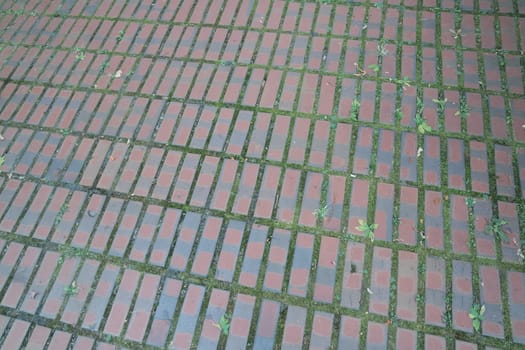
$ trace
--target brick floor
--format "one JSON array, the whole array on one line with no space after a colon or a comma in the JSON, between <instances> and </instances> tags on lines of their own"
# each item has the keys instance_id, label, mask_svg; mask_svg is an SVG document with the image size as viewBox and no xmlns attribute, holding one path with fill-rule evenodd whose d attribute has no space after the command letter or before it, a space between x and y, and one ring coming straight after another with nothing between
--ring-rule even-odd
<instances>
[{"instance_id":1,"label":"brick floor","mask_svg":"<svg viewBox=\"0 0 525 350\"><path fill-rule=\"evenodd\" d=\"M102 349L518 349L525 348L525 5L519 0L238 1L5 1L0 7L0 349ZM473 328L472 308L485 307L480 329Z\"/></svg>"}]
</instances>

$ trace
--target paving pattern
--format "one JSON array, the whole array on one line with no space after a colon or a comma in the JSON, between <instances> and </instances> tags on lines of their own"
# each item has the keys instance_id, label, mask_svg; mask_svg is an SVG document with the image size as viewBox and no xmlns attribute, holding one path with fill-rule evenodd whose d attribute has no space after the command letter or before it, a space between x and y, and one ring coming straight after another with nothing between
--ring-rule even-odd
<instances>
[{"instance_id":1,"label":"paving pattern","mask_svg":"<svg viewBox=\"0 0 525 350\"><path fill-rule=\"evenodd\" d=\"M304 2L275 0L121 1L32 0L0 2L0 347L4 349L402 349L525 349L525 90L525 4L520 0L361 0Z\"/></svg>"}]
</instances>

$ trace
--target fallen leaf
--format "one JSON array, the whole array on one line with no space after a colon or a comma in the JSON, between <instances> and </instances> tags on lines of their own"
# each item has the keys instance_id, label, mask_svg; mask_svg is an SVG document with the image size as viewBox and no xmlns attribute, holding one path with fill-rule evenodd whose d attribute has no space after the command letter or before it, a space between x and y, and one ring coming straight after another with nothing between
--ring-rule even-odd
<instances>
[{"instance_id":1,"label":"fallen leaf","mask_svg":"<svg viewBox=\"0 0 525 350\"><path fill-rule=\"evenodd\" d=\"M120 78L122 74L122 71L121 70L117 70L114 75L116 79L117 78Z\"/></svg>"}]
</instances>

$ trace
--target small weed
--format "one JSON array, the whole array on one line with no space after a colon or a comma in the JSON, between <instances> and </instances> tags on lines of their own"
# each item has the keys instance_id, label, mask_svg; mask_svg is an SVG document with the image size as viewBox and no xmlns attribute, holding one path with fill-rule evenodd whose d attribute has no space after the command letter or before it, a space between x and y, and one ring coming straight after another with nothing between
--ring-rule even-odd
<instances>
[{"instance_id":1,"label":"small weed","mask_svg":"<svg viewBox=\"0 0 525 350\"><path fill-rule=\"evenodd\" d=\"M120 78L121 77L123 72L120 69L116 71L116 72L109 75L112 79Z\"/></svg>"},{"instance_id":2,"label":"small weed","mask_svg":"<svg viewBox=\"0 0 525 350\"><path fill-rule=\"evenodd\" d=\"M381 42L377 44L378 55L382 57L389 55L389 51L385 48L385 46L383 42Z\"/></svg>"},{"instance_id":3,"label":"small weed","mask_svg":"<svg viewBox=\"0 0 525 350\"><path fill-rule=\"evenodd\" d=\"M85 50L77 47L74 50L76 53L75 59L78 61L81 61L85 59L86 55Z\"/></svg>"},{"instance_id":4,"label":"small weed","mask_svg":"<svg viewBox=\"0 0 525 350\"><path fill-rule=\"evenodd\" d=\"M380 70L380 66L376 64L372 64L367 67L376 73L378 73Z\"/></svg>"},{"instance_id":5,"label":"small weed","mask_svg":"<svg viewBox=\"0 0 525 350\"><path fill-rule=\"evenodd\" d=\"M443 313L441 318L442 318L443 323L448 326L452 324L452 311L450 310L448 310Z\"/></svg>"},{"instance_id":6,"label":"small weed","mask_svg":"<svg viewBox=\"0 0 525 350\"><path fill-rule=\"evenodd\" d=\"M427 132L433 131L432 130L431 126L429 126L427 122L420 114L416 115L416 121L417 129L420 134L424 134Z\"/></svg>"},{"instance_id":7,"label":"small weed","mask_svg":"<svg viewBox=\"0 0 525 350\"><path fill-rule=\"evenodd\" d=\"M481 322L484 318L485 309L485 305L481 305L475 304L471 307L469 314L470 319L471 317L473 329L477 332L480 332Z\"/></svg>"},{"instance_id":8,"label":"small weed","mask_svg":"<svg viewBox=\"0 0 525 350\"><path fill-rule=\"evenodd\" d=\"M233 61L225 60L220 60L219 63L221 66L233 66L235 63Z\"/></svg>"},{"instance_id":9,"label":"small weed","mask_svg":"<svg viewBox=\"0 0 525 350\"><path fill-rule=\"evenodd\" d=\"M367 224L364 220L360 219L358 220L359 226L354 227L358 230L358 231L363 232L366 238L369 238L373 243L374 239L374 231L378 228L378 224L372 223L374 224Z\"/></svg>"},{"instance_id":10,"label":"small weed","mask_svg":"<svg viewBox=\"0 0 525 350\"><path fill-rule=\"evenodd\" d=\"M328 210L328 205L324 205L314 210L313 214L318 220L323 219L327 216Z\"/></svg>"},{"instance_id":11,"label":"small weed","mask_svg":"<svg viewBox=\"0 0 525 350\"><path fill-rule=\"evenodd\" d=\"M462 30L460 29L454 30L456 29L449 29L449 32L453 35L451 36L455 39L457 39L462 36Z\"/></svg>"},{"instance_id":12,"label":"small weed","mask_svg":"<svg viewBox=\"0 0 525 350\"><path fill-rule=\"evenodd\" d=\"M214 326L218 328L221 332L223 335L227 336L229 333L231 322L231 316L227 314L224 314L220 319L218 323L214 323Z\"/></svg>"},{"instance_id":13,"label":"small weed","mask_svg":"<svg viewBox=\"0 0 525 350\"><path fill-rule=\"evenodd\" d=\"M440 112L444 112L446 105L448 101L448 99L446 98L442 99L432 99L432 100L438 107L438 111Z\"/></svg>"},{"instance_id":14,"label":"small weed","mask_svg":"<svg viewBox=\"0 0 525 350\"><path fill-rule=\"evenodd\" d=\"M359 100L355 99L352 102L350 117L351 120L353 121L357 121L358 119L360 104Z\"/></svg>"},{"instance_id":15,"label":"small weed","mask_svg":"<svg viewBox=\"0 0 525 350\"><path fill-rule=\"evenodd\" d=\"M339 118L335 115L333 115L329 117L330 123L330 128L332 129L336 129L339 121Z\"/></svg>"},{"instance_id":16,"label":"small weed","mask_svg":"<svg viewBox=\"0 0 525 350\"><path fill-rule=\"evenodd\" d=\"M68 286L64 287L64 291L66 295L77 295L79 292L79 288L76 283L76 281L74 281Z\"/></svg>"},{"instance_id":17,"label":"small weed","mask_svg":"<svg viewBox=\"0 0 525 350\"><path fill-rule=\"evenodd\" d=\"M460 116L461 118L465 118L469 116L470 114L471 109L466 103L462 101L459 106L459 110L455 112L454 116Z\"/></svg>"},{"instance_id":18,"label":"small weed","mask_svg":"<svg viewBox=\"0 0 525 350\"><path fill-rule=\"evenodd\" d=\"M116 41L119 42L123 39L124 35L124 30L120 30L118 33L117 38L116 36Z\"/></svg>"},{"instance_id":19,"label":"small weed","mask_svg":"<svg viewBox=\"0 0 525 350\"><path fill-rule=\"evenodd\" d=\"M417 131L421 134L432 131L431 127L423 116L423 103L421 99L417 97L416 102L416 107L417 111L415 116L415 120L417 128Z\"/></svg>"},{"instance_id":20,"label":"small weed","mask_svg":"<svg viewBox=\"0 0 525 350\"><path fill-rule=\"evenodd\" d=\"M66 136L70 134L71 134L71 130L69 129L68 129L62 128L64 129L60 129L60 133L62 136Z\"/></svg>"},{"instance_id":21,"label":"small weed","mask_svg":"<svg viewBox=\"0 0 525 350\"><path fill-rule=\"evenodd\" d=\"M396 120L401 120L404 116L403 112L401 108L397 108L394 115Z\"/></svg>"},{"instance_id":22,"label":"small weed","mask_svg":"<svg viewBox=\"0 0 525 350\"><path fill-rule=\"evenodd\" d=\"M401 85L404 91L406 88L411 86L411 82L410 82L408 77L405 76L403 79L397 79L391 78L390 81L398 85Z\"/></svg>"},{"instance_id":23,"label":"small weed","mask_svg":"<svg viewBox=\"0 0 525 350\"><path fill-rule=\"evenodd\" d=\"M507 233L501 228L508 223L506 220L497 218L491 218L490 222L485 226L485 233L490 234L491 234L497 237L503 242L509 242L509 240L507 236Z\"/></svg>"},{"instance_id":24,"label":"small weed","mask_svg":"<svg viewBox=\"0 0 525 350\"><path fill-rule=\"evenodd\" d=\"M425 299L424 295L420 294L417 294L415 298L416 302L419 303L424 303Z\"/></svg>"},{"instance_id":25,"label":"small weed","mask_svg":"<svg viewBox=\"0 0 525 350\"><path fill-rule=\"evenodd\" d=\"M0 166L2 166L5 162L5 155L1 155L3 156L0 156Z\"/></svg>"},{"instance_id":26,"label":"small weed","mask_svg":"<svg viewBox=\"0 0 525 350\"><path fill-rule=\"evenodd\" d=\"M101 64L100 69L100 73L104 73L106 69L109 65L109 58L108 58Z\"/></svg>"},{"instance_id":27,"label":"small weed","mask_svg":"<svg viewBox=\"0 0 525 350\"><path fill-rule=\"evenodd\" d=\"M69 205L68 203L64 203L59 210L56 216L55 221L55 225L59 225L63 218L63 217L68 210L69 209Z\"/></svg>"},{"instance_id":28,"label":"small weed","mask_svg":"<svg viewBox=\"0 0 525 350\"><path fill-rule=\"evenodd\" d=\"M476 201L475 198L470 197L466 197L465 199L465 203L467 206L467 207L471 208L475 205Z\"/></svg>"}]
</instances>

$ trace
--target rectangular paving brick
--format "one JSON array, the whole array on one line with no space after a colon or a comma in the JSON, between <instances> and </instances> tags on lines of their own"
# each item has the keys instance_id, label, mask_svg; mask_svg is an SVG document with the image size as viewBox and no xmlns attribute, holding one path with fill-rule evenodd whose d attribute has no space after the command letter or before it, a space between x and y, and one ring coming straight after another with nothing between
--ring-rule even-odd
<instances>
[{"instance_id":1,"label":"rectangular paving brick","mask_svg":"<svg viewBox=\"0 0 525 350\"><path fill-rule=\"evenodd\" d=\"M50 186L40 186L31 204L28 209L23 216L16 230L20 235L28 236L32 234L36 224L40 216L44 211L44 207L47 203L47 200L51 197L52 189Z\"/></svg>"},{"instance_id":2,"label":"rectangular paving brick","mask_svg":"<svg viewBox=\"0 0 525 350\"><path fill-rule=\"evenodd\" d=\"M28 182L24 182L18 190L16 197L11 202L0 223L0 229L5 230L3 231L11 232L14 228L25 207L29 204L28 202L32 194L36 188L36 184Z\"/></svg>"},{"instance_id":3,"label":"rectangular paving brick","mask_svg":"<svg viewBox=\"0 0 525 350\"><path fill-rule=\"evenodd\" d=\"M154 205L149 205L145 210L142 220L138 225L138 232L133 240L133 245L131 248L129 255L130 259L142 262L144 262L153 242L154 235L160 225L160 218L163 210L158 206ZM152 252L152 258L158 258L159 252ZM167 220L175 218L170 216ZM176 231L174 227L172 232ZM169 209L168 213L173 210Z\"/></svg>"},{"instance_id":4,"label":"rectangular paving brick","mask_svg":"<svg viewBox=\"0 0 525 350\"><path fill-rule=\"evenodd\" d=\"M514 188L514 181L512 165L512 151L510 147L501 145L495 145L494 153L496 173L496 182L498 194L507 196L514 197L515 193Z\"/></svg>"},{"instance_id":5,"label":"rectangular paving brick","mask_svg":"<svg viewBox=\"0 0 525 350\"><path fill-rule=\"evenodd\" d=\"M97 185L98 188L110 190L113 186L114 182L118 176L119 170L125 158L128 153L128 146L122 143L118 143L112 146L111 153L99 178Z\"/></svg>"},{"instance_id":6,"label":"rectangular paving brick","mask_svg":"<svg viewBox=\"0 0 525 350\"><path fill-rule=\"evenodd\" d=\"M297 93L297 89L299 84L300 78L300 74L296 72L288 72L285 77L282 89L279 100L279 109L284 110L290 111L294 109L294 106Z\"/></svg>"},{"instance_id":7,"label":"rectangular paving brick","mask_svg":"<svg viewBox=\"0 0 525 350\"><path fill-rule=\"evenodd\" d=\"M424 233L427 246L437 249L444 249L444 241L443 216L443 196L439 192L431 191L425 191L425 229Z\"/></svg>"},{"instance_id":8,"label":"rectangular paving brick","mask_svg":"<svg viewBox=\"0 0 525 350\"><path fill-rule=\"evenodd\" d=\"M128 320L128 315L129 308L139 282L140 274L138 271L127 269L123 272L117 294L112 303L109 315L105 324L104 333L116 336L120 335L125 330L123 328Z\"/></svg>"},{"instance_id":9,"label":"rectangular paving brick","mask_svg":"<svg viewBox=\"0 0 525 350\"><path fill-rule=\"evenodd\" d=\"M307 312L304 308L296 306L290 305L287 309L287 317L284 326L283 339L282 344L283 348L290 349L302 349L303 340L304 335Z\"/></svg>"},{"instance_id":10,"label":"rectangular paving brick","mask_svg":"<svg viewBox=\"0 0 525 350\"><path fill-rule=\"evenodd\" d=\"M259 171L259 164L250 163L246 162L242 170L242 174L240 178L240 183L233 205L232 212L247 215L253 198L253 194L258 177Z\"/></svg>"},{"instance_id":11,"label":"rectangular paving brick","mask_svg":"<svg viewBox=\"0 0 525 350\"><path fill-rule=\"evenodd\" d=\"M373 129L366 127L362 127L358 129L357 143L355 149L353 164L353 173L367 175L370 170L370 160L372 156L372 135Z\"/></svg>"},{"instance_id":12,"label":"rectangular paving brick","mask_svg":"<svg viewBox=\"0 0 525 350\"><path fill-rule=\"evenodd\" d=\"M392 219L394 212L394 185L383 183L377 183L377 196L374 223L378 225L377 229L374 232L374 239L389 241L393 240L392 239L393 226Z\"/></svg>"},{"instance_id":13,"label":"rectangular paving brick","mask_svg":"<svg viewBox=\"0 0 525 350\"><path fill-rule=\"evenodd\" d=\"M372 263L370 289L372 293L369 292L369 297L370 301L369 306L369 311L376 314L387 315L389 306L390 284L391 272L390 270L392 255L391 249L379 247L374 247L374 259Z\"/></svg>"},{"instance_id":14,"label":"rectangular paving brick","mask_svg":"<svg viewBox=\"0 0 525 350\"><path fill-rule=\"evenodd\" d=\"M471 320L468 315L471 307L473 305L472 268L471 263L455 260L452 263L453 267L452 290L454 297L452 300L452 309L453 327L456 329L462 330L466 332L473 332Z\"/></svg>"},{"instance_id":15,"label":"rectangular paving brick","mask_svg":"<svg viewBox=\"0 0 525 350\"><path fill-rule=\"evenodd\" d=\"M253 116L252 112L248 111L241 110L238 115L236 119L234 127L227 142L228 142L226 152L232 154L240 155L244 149L247 138L250 125L252 121Z\"/></svg>"},{"instance_id":16,"label":"rectangular paving brick","mask_svg":"<svg viewBox=\"0 0 525 350\"><path fill-rule=\"evenodd\" d=\"M206 203L208 198L212 195L212 187L216 174L217 167L220 160L216 157L206 156L203 160L200 168L200 172L196 181L195 187L191 197L190 204L195 206L204 207Z\"/></svg>"},{"instance_id":17,"label":"rectangular paving brick","mask_svg":"<svg viewBox=\"0 0 525 350\"><path fill-rule=\"evenodd\" d=\"M179 316L171 344L176 348L190 348L192 341L193 333L197 324L199 312L204 294L204 289L203 287L190 284L187 291L182 307L181 313Z\"/></svg>"},{"instance_id":18,"label":"rectangular paving brick","mask_svg":"<svg viewBox=\"0 0 525 350\"><path fill-rule=\"evenodd\" d=\"M95 276L99 267L99 262L92 260L86 260L81 268L75 282L79 292L75 295L71 295L64 309L60 318L61 321L72 325L76 325L81 315L83 307L86 303L88 295L90 292L92 287L96 287L93 284Z\"/></svg>"},{"instance_id":19,"label":"rectangular paving brick","mask_svg":"<svg viewBox=\"0 0 525 350\"><path fill-rule=\"evenodd\" d=\"M344 197L346 182L344 176L337 176L333 175L328 178L327 204L328 208L328 212L327 216L323 219L323 227L327 229L335 231L339 231L341 227L344 204Z\"/></svg>"},{"instance_id":20,"label":"rectangular paving brick","mask_svg":"<svg viewBox=\"0 0 525 350\"><path fill-rule=\"evenodd\" d=\"M450 211L451 215L450 220L450 227L452 239L452 248L454 252L462 254L469 254L469 247L467 242L469 241L469 223L468 208L466 203L467 197L452 195L450 197Z\"/></svg>"},{"instance_id":21,"label":"rectangular paving brick","mask_svg":"<svg viewBox=\"0 0 525 350\"><path fill-rule=\"evenodd\" d=\"M273 61L273 65L277 67L281 67L286 65L291 47L292 47L292 40L293 38L291 34L287 33L280 33L277 45L274 52Z\"/></svg>"},{"instance_id":22,"label":"rectangular paving brick","mask_svg":"<svg viewBox=\"0 0 525 350\"><path fill-rule=\"evenodd\" d=\"M365 180L357 179L353 179L352 183L352 187L350 204L352 209L349 216L348 221L347 228L350 233L360 235L364 234L354 228L359 225L358 220L365 220L366 222L368 204L369 186L368 182Z\"/></svg>"},{"instance_id":23,"label":"rectangular paving brick","mask_svg":"<svg viewBox=\"0 0 525 350\"><path fill-rule=\"evenodd\" d=\"M216 266L216 279L231 282L233 278L236 264L240 247L239 241L241 242L244 230L245 224L239 221L229 221L226 229L224 238L222 242L222 245Z\"/></svg>"},{"instance_id":24,"label":"rectangular paving brick","mask_svg":"<svg viewBox=\"0 0 525 350\"><path fill-rule=\"evenodd\" d=\"M359 348L360 328L361 328L360 319L349 316L343 315L341 318L341 324L339 332L339 342L340 346L347 346L355 348Z\"/></svg>"},{"instance_id":25,"label":"rectangular paving brick","mask_svg":"<svg viewBox=\"0 0 525 350\"><path fill-rule=\"evenodd\" d=\"M518 208L517 204L502 201L498 201L499 218L506 221L507 223L504 229L504 231L508 239L508 241L501 240L502 254L503 261L520 262L520 259L517 255L515 251L519 241L520 241L519 234L519 222L518 224L519 217L518 212Z\"/></svg>"},{"instance_id":26,"label":"rectangular paving brick","mask_svg":"<svg viewBox=\"0 0 525 350\"><path fill-rule=\"evenodd\" d=\"M363 271L365 252L365 248L364 244L355 242L349 242L346 248L346 252L344 264L344 272L342 279L341 304L345 307L356 309L360 309L361 299L361 295L363 275Z\"/></svg>"},{"instance_id":27,"label":"rectangular paving brick","mask_svg":"<svg viewBox=\"0 0 525 350\"><path fill-rule=\"evenodd\" d=\"M196 77L195 76L196 82L192 88L189 98L198 100L202 100L207 92L207 88L214 72L214 65L210 64L203 64L200 68L198 73Z\"/></svg>"},{"instance_id":28,"label":"rectangular paving brick","mask_svg":"<svg viewBox=\"0 0 525 350\"><path fill-rule=\"evenodd\" d=\"M165 199L169 198L170 193L170 189L176 173L182 156L181 152L177 151L168 151L166 155L164 160L163 165L157 177L157 180L154 188L152 194L151 194L153 198L161 199Z\"/></svg>"},{"instance_id":29,"label":"rectangular paving brick","mask_svg":"<svg viewBox=\"0 0 525 350\"><path fill-rule=\"evenodd\" d=\"M417 307L416 298L418 287L418 257L415 253L404 251L399 251L398 269L397 276L397 305L396 316L401 319L405 319L411 321L416 321L417 317Z\"/></svg>"},{"instance_id":30,"label":"rectangular paving brick","mask_svg":"<svg viewBox=\"0 0 525 350\"><path fill-rule=\"evenodd\" d=\"M268 235L268 227L260 225L254 225L251 229L249 239L244 251L244 258L242 262L242 265L239 276L239 284L250 287L255 287L258 279L262 261L264 250Z\"/></svg>"},{"instance_id":31,"label":"rectangular paving brick","mask_svg":"<svg viewBox=\"0 0 525 350\"><path fill-rule=\"evenodd\" d=\"M266 349L274 347L275 338L275 334L277 330L277 325L279 317L280 303L274 301L266 300L261 301L261 306L259 315L257 328L256 330L253 348L256 349Z\"/></svg>"},{"instance_id":32,"label":"rectangular paving brick","mask_svg":"<svg viewBox=\"0 0 525 350\"><path fill-rule=\"evenodd\" d=\"M230 331L225 348L233 347L231 348L245 348L247 344L251 321L252 319L255 302L255 297L243 294L238 294L235 299L235 304L230 325Z\"/></svg>"},{"instance_id":33,"label":"rectangular paving brick","mask_svg":"<svg viewBox=\"0 0 525 350\"><path fill-rule=\"evenodd\" d=\"M366 342L368 348L373 349L380 349L384 348L387 342L387 325L382 323L372 322L368 322L367 338Z\"/></svg>"},{"instance_id":34,"label":"rectangular paving brick","mask_svg":"<svg viewBox=\"0 0 525 350\"><path fill-rule=\"evenodd\" d=\"M309 165L320 168L324 167L325 161L328 145L330 129L330 123L326 121L316 121L315 124L313 137L311 145L310 152Z\"/></svg>"},{"instance_id":35,"label":"rectangular paving brick","mask_svg":"<svg viewBox=\"0 0 525 350\"><path fill-rule=\"evenodd\" d=\"M251 135L246 153L246 156L251 157L262 158L262 155L267 148L265 146L269 128L272 119L270 113L259 113L254 117L255 121L255 124Z\"/></svg>"},{"instance_id":36,"label":"rectangular paving brick","mask_svg":"<svg viewBox=\"0 0 525 350\"><path fill-rule=\"evenodd\" d=\"M28 322L16 319L13 323L9 331L5 336L2 343L2 347L13 349L19 349L25 337L30 326L30 323Z\"/></svg>"},{"instance_id":37,"label":"rectangular paving brick","mask_svg":"<svg viewBox=\"0 0 525 350\"><path fill-rule=\"evenodd\" d=\"M350 150L350 146L352 135L352 125L348 124L338 123L335 133L335 137L333 146L333 150L331 162L331 168L334 170L346 171L348 168Z\"/></svg>"},{"instance_id":38,"label":"rectangular paving brick","mask_svg":"<svg viewBox=\"0 0 525 350\"><path fill-rule=\"evenodd\" d=\"M126 332L126 338L134 341L141 342L145 335L146 327L150 318L150 313L152 309L160 279L160 276L149 274L144 274L131 317L128 321L128 324Z\"/></svg>"},{"instance_id":39,"label":"rectangular paving brick","mask_svg":"<svg viewBox=\"0 0 525 350\"><path fill-rule=\"evenodd\" d=\"M246 87L244 91L244 97L241 105L250 106L254 106L258 103L260 94L263 89L264 82L264 78L266 73L265 70L256 68L251 71ZM242 58L243 51L241 51L241 56Z\"/></svg>"},{"instance_id":40,"label":"rectangular paving brick","mask_svg":"<svg viewBox=\"0 0 525 350\"><path fill-rule=\"evenodd\" d=\"M59 254L54 252L46 252L35 276L29 287L28 292L23 298L20 308L20 310L30 313L34 313L44 298L44 293L48 287L49 282L53 273L54 273L59 258Z\"/></svg>"},{"instance_id":41,"label":"rectangular paving brick","mask_svg":"<svg viewBox=\"0 0 525 350\"><path fill-rule=\"evenodd\" d=\"M161 347L165 345L175 310L177 306L179 296L182 285L180 281L170 278L166 278L153 318L151 329L147 337L146 343L149 345Z\"/></svg>"},{"instance_id":42,"label":"rectangular paving brick","mask_svg":"<svg viewBox=\"0 0 525 350\"><path fill-rule=\"evenodd\" d=\"M189 146L195 148L201 149L205 148L207 141L209 132L211 131L211 127L214 121L217 112L215 107L205 107L200 114L193 131L192 137Z\"/></svg>"},{"instance_id":43,"label":"rectangular paving brick","mask_svg":"<svg viewBox=\"0 0 525 350\"><path fill-rule=\"evenodd\" d=\"M274 206L274 202L276 199L276 194L278 187L281 172L281 168L274 166L267 165L264 169L264 173L262 179L262 183L258 193L258 198L256 203L254 215L258 217L271 218Z\"/></svg>"},{"instance_id":44,"label":"rectangular paving brick","mask_svg":"<svg viewBox=\"0 0 525 350\"><path fill-rule=\"evenodd\" d=\"M506 278L509 288L509 306L510 316L512 320L512 333L514 341L521 344L525 344L525 333L524 329L525 321L525 317L523 317L525 309L525 274L517 271L508 271Z\"/></svg>"},{"instance_id":45,"label":"rectangular paving brick","mask_svg":"<svg viewBox=\"0 0 525 350\"><path fill-rule=\"evenodd\" d=\"M302 86L299 93L298 99L298 103L297 107L298 111L305 113L312 113L314 106L316 98L316 94L318 87L319 76L315 74L305 73L302 78Z\"/></svg>"},{"instance_id":46,"label":"rectangular paving brick","mask_svg":"<svg viewBox=\"0 0 525 350\"><path fill-rule=\"evenodd\" d=\"M290 274L287 292L292 295L304 297L306 296L308 288L313 251L314 251L314 235L303 233L298 233L295 239L295 248L293 256L293 260Z\"/></svg>"},{"instance_id":47,"label":"rectangular paving brick","mask_svg":"<svg viewBox=\"0 0 525 350\"><path fill-rule=\"evenodd\" d=\"M502 302L501 293L500 278L498 270L491 266L480 266L479 270L480 284L480 298L483 302L486 308L486 313L487 317L483 320L483 334L494 337L500 338L504 338L503 314L501 308Z\"/></svg>"},{"instance_id":48,"label":"rectangular paving brick","mask_svg":"<svg viewBox=\"0 0 525 350\"><path fill-rule=\"evenodd\" d=\"M204 321L202 331L198 343L198 349L205 349L216 348L222 333L217 325L221 319L225 315L229 297L229 292L227 291L217 289L213 289L211 293L210 299L207 310L206 317Z\"/></svg>"},{"instance_id":49,"label":"rectangular paving brick","mask_svg":"<svg viewBox=\"0 0 525 350\"><path fill-rule=\"evenodd\" d=\"M190 212L186 214L178 235L170 262L170 268L177 270L184 271L187 266L191 251L195 241L195 236L197 235L201 219L201 215L199 214Z\"/></svg>"},{"instance_id":50,"label":"rectangular paving brick","mask_svg":"<svg viewBox=\"0 0 525 350\"><path fill-rule=\"evenodd\" d=\"M106 250L108 241L112 234L114 228L120 225L118 218L123 207L124 201L120 199L116 198L111 198L108 203L99 223L94 232L93 237L90 244L90 250L98 253L102 253Z\"/></svg>"},{"instance_id":51,"label":"rectangular paving brick","mask_svg":"<svg viewBox=\"0 0 525 350\"><path fill-rule=\"evenodd\" d=\"M178 177L175 183L173 192L171 196L171 201L183 204L187 202L191 195L190 192L194 176L200 160L198 155L194 154L187 154L184 159L182 167L178 175Z\"/></svg>"},{"instance_id":52,"label":"rectangular paving brick","mask_svg":"<svg viewBox=\"0 0 525 350\"><path fill-rule=\"evenodd\" d=\"M396 344L397 348L410 349L417 349L417 332L411 329L399 328L398 327L396 334Z\"/></svg>"},{"instance_id":53,"label":"rectangular paving brick","mask_svg":"<svg viewBox=\"0 0 525 350\"><path fill-rule=\"evenodd\" d=\"M270 70L267 74L265 79L263 83L264 87L263 87L260 100L259 105L263 107L272 108L277 104L277 98L282 77L283 72L279 70Z\"/></svg>"},{"instance_id":54,"label":"rectangular paving brick","mask_svg":"<svg viewBox=\"0 0 525 350\"><path fill-rule=\"evenodd\" d=\"M440 145L440 141L439 137L433 136L425 136L422 155L423 157L423 179L425 184L437 186L441 185L441 178ZM449 171L448 178L449 185L458 183L456 175L460 169L456 169L462 164L455 161L449 162L456 157L462 151L456 148L462 146L458 142L454 143L453 140L448 140L448 151L449 149L448 158L448 166ZM454 154L449 153L453 150Z\"/></svg>"},{"instance_id":55,"label":"rectangular paving brick","mask_svg":"<svg viewBox=\"0 0 525 350\"><path fill-rule=\"evenodd\" d=\"M268 256L268 260L266 262L266 270L263 284L263 288L273 291L280 292L282 289L290 241L290 231L279 229L274 229L272 235L271 244Z\"/></svg>"},{"instance_id":56,"label":"rectangular paving brick","mask_svg":"<svg viewBox=\"0 0 525 350\"><path fill-rule=\"evenodd\" d=\"M382 129L379 131L378 146L378 150L376 156L376 177L390 178L392 175L395 148L394 144L395 140L395 135L393 131Z\"/></svg>"},{"instance_id":57,"label":"rectangular paving brick","mask_svg":"<svg viewBox=\"0 0 525 350\"><path fill-rule=\"evenodd\" d=\"M210 207L214 209L225 210L227 206L231 194L230 192L234 182L236 176L238 165L238 161L230 159L226 159L222 164L221 170L211 202Z\"/></svg>"},{"instance_id":58,"label":"rectangular paving brick","mask_svg":"<svg viewBox=\"0 0 525 350\"><path fill-rule=\"evenodd\" d=\"M334 315L325 312L319 311L315 311L312 323L312 333L310 337L310 346L317 348L329 347L331 342L330 342L333 329L332 326Z\"/></svg>"},{"instance_id":59,"label":"rectangular paving brick","mask_svg":"<svg viewBox=\"0 0 525 350\"><path fill-rule=\"evenodd\" d=\"M198 275L205 276L209 274L210 267L213 259L217 241L221 230L222 223L222 219L215 217L208 217L202 231L195 255L193 259L191 272Z\"/></svg>"},{"instance_id":60,"label":"rectangular paving brick","mask_svg":"<svg viewBox=\"0 0 525 350\"><path fill-rule=\"evenodd\" d=\"M213 132L211 132L211 136L208 145L208 149L215 151L223 151L227 139L234 115L233 109L223 108L219 112L215 119L215 123Z\"/></svg>"},{"instance_id":61,"label":"rectangular paving brick","mask_svg":"<svg viewBox=\"0 0 525 350\"><path fill-rule=\"evenodd\" d=\"M98 330L103 320L103 316L115 285L115 281L119 273L119 269L117 266L108 264L104 268L88 307L82 323L83 328L94 330Z\"/></svg>"},{"instance_id":62,"label":"rectangular paving brick","mask_svg":"<svg viewBox=\"0 0 525 350\"><path fill-rule=\"evenodd\" d=\"M142 208L142 203L133 201L129 201L126 206L126 210L122 213L122 217L118 227L116 231L112 233L113 240L110 248L108 254L120 257L123 257L127 249L129 243L135 230L135 227Z\"/></svg>"},{"instance_id":63,"label":"rectangular paving brick","mask_svg":"<svg viewBox=\"0 0 525 350\"><path fill-rule=\"evenodd\" d=\"M27 334L25 338L29 338L27 343L26 346L28 349L44 349L44 347L51 332L51 329L38 325L32 329L31 334L32 335Z\"/></svg>"},{"instance_id":64,"label":"rectangular paving brick","mask_svg":"<svg viewBox=\"0 0 525 350\"><path fill-rule=\"evenodd\" d=\"M404 244L415 245L418 238L418 216L417 212L418 202L418 189L414 187L401 186L400 194L399 217L399 227L398 225L399 236L398 241Z\"/></svg>"},{"instance_id":65,"label":"rectangular paving brick","mask_svg":"<svg viewBox=\"0 0 525 350\"><path fill-rule=\"evenodd\" d=\"M36 262L41 253L41 249L33 247L28 247L23 254L18 263L13 272L13 277L10 284L4 287L6 287L1 303L1 305L11 308L16 308L19 302L21 297L23 297L24 289L34 269L37 267ZM9 271L11 269L9 256L4 256L1 265ZM12 247L16 249L18 247L10 245L10 249ZM16 261L12 261L14 264Z\"/></svg>"},{"instance_id":66,"label":"rectangular paving brick","mask_svg":"<svg viewBox=\"0 0 525 350\"><path fill-rule=\"evenodd\" d=\"M286 116L278 115L275 117L275 121L273 125L272 135L269 144L268 143L267 159L271 160L280 161L282 160L288 135L290 123L290 117Z\"/></svg>"},{"instance_id":67,"label":"rectangular paving brick","mask_svg":"<svg viewBox=\"0 0 525 350\"><path fill-rule=\"evenodd\" d=\"M315 283L313 296L314 300L322 302L328 303L333 302L334 288L336 277L336 270L338 258L339 239L332 237L322 237L321 240L317 265L316 279Z\"/></svg>"},{"instance_id":68,"label":"rectangular paving brick","mask_svg":"<svg viewBox=\"0 0 525 350\"><path fill-rule=\"evenodd\" d=\"M491 234L487 234L486 230L486 226L490 224L490 221L493 216L490 200L481 199L477 199L473 209L474 217L479 218L479 219L474 221L474 232L477 251L477 255L480 256L495 259L496 257L496 246L495 237Z\"/></svg>"},{"instance_id":69,"label":"rectangular paving brick","mask_svg":"<svg viewBox=\"0 0 525 350\"><path fill-rule=\"evenodd\" d=\"M68 259L64 259L64 263L60 268L56 279L43 304L39 314L43 317L50 319L54 319L58 316L61 306L64 302L64 297L66 293L65 288L70 287L73 281L74 274L79 264L79 258L70 258Z\"/></svg>"},{"instance_id":70,"label":"rectangular paving brick","mask_svg":"<svg viewBox=\"0 0 525 350\"><path fill-rule=\"evenodd\" d=\"M308 172L306 175L306 179L302 201L301 209L299 219L299 224L309 226L315 226L317 218L316 219L315 212L316 210L321 209L322 210L323 203L321 203L321 192L324 180L322 174L314 172Z\"/></svg>"}]
</instances>

